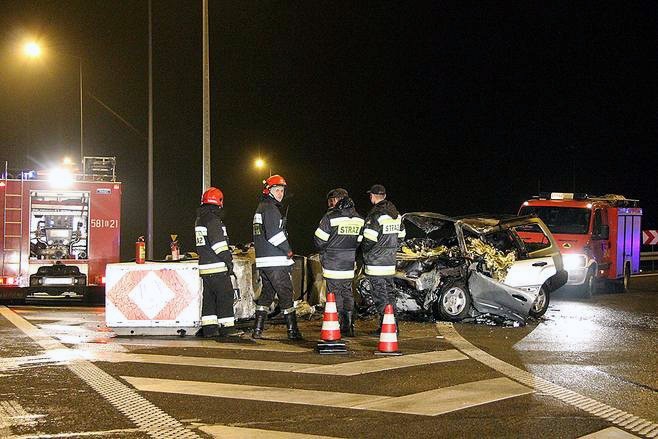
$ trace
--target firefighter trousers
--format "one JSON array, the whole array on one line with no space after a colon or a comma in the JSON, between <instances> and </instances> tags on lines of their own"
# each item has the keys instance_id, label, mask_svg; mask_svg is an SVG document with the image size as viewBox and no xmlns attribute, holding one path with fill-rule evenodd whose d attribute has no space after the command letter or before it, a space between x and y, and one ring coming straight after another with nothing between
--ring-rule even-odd
<instances>
[{"instance_id":1,"label":"firefighter trousers","mask_svg":"<svg viewBox=\"0 0 658 439\"><path fill-rule=\"evenodd\" d=\"M394 281L392 277L382 276L367 276L367 277L371 284L372 288L372 294L377 310L380 315L383 315L385 306L390 303L395 308Z\"/></svg>"},{"instance_id":2,"label":"firefighter trousers","mask_svg":"<svg viewBox=\"0 0 658 439\"><path fill-rule=\"evenodd\" d=\"M277 269L271 270L259 268L262 285L261 293L257 301L258 306L270 307L276 295L279 301L279 307L283 310L290 309L293 305L293 288L290 270L286 269Z\"/></svg>"},{"instance_id":3,"label":"firefighter trousers","mask_svg":"<svg viewBox=\"0 0 658 439\"><path fill-rule=\"evenodd\" d=\"M353 311L354 307L354 298L352 290L352 279L332 279L326 278L327 293L331 292L335 294L337 311L339 314L344 311Z\"/></svg>"},{"instance_id":4,"label":"firefighter trousers","mask_svg":"<svg viewBox=\"0 0 658 439\"><path fill-rule=\"evenodd\" d=\"M217 274L202 275L203 283L202 313L202 326L212 325L229 326L234 326L234 314L233 303L234 297L233 288L230 277L227 273L221 273Z\"/></svg>"}]
</instances>

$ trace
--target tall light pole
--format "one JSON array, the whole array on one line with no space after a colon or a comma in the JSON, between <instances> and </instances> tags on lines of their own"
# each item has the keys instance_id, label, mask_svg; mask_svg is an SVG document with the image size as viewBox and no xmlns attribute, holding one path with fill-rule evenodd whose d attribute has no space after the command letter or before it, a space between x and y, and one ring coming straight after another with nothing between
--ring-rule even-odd
<instances>
[{"instance_id":1,"label":"tall light pole","mask_svg":"<svg viewBox=\"0 0 658 439\"><path fill-rule=\"evenodd\" d=\"M61 54L75 59L79 62L79 104L80 130L79 128L80 136L80 162L82 166L84 154L84 129L83 106L83 71L82 58L71 54ZM29 58L39 58L42 54L42 50L39 44L34 41L26 42L23 48L24 54Z\"/></svg>"},{"instance_id":2,"label":"tall light pole","mask_svg":"<svg viewBox=\"0 0 658 439\"><path fill-rule=\"evenodd\" d=\"M211 166L210 143L210 108L209 85L209 47L208 24L208 0L202 0L202 44L203 48L202 53L202 69L203 91L203 130L202 175L202 192L211 186Z\"/></svg>"}]
</instances>

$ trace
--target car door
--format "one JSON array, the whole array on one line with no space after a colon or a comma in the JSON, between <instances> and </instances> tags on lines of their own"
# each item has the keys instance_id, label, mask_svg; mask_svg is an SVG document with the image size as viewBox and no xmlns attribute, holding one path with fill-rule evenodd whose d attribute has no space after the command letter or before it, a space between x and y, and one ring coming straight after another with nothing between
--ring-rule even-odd
<instances>
[{"instance_id":1,"label":"car door","mask_svg":"<svg viewBox=\"0 0 658 439\"><path fill-rule=\"evenodd\" d=\"M515 226L510 229L517 237L521 247L517 253L518 258L510 268L503 282L507 285L531 292L537 292L547 279L556 274L561 262L561 257L548 229L544 230L538 222L534 221Z\"/></svg>"}]
</instances>

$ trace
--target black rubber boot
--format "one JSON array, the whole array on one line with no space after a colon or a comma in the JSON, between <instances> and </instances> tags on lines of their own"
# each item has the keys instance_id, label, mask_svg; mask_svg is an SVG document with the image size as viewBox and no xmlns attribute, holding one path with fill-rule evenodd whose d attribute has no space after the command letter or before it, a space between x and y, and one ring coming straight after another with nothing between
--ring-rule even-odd
<instances>
[{"instance_id":1,"label":"black rubber boot","mask_svg":"<svg viewBox=\"0 0 658 439\"><path fill-rule=\"evenodd\" d=\"M215 324L210 324L212 325L206 325L202 326L202 334L204 338L211 338L215 337L219 335L219 326Z\"/></svg>"},{"instance_id":2,"label":"black rubber boot","mask_svg":"<svg viewBox=\"0 0 658 439\"><path fill-rule=\"evenodd\" d=\"M338 312L339 324L341 336L347 336L347 335L349 331L348 327L349 325L349 320L345 311Z\"/></svg>"},{"instance_id":3,"label":"black rubber boot","mask_svg":"<svg viewBox=\"0 0 658 439\"><path fill-rule=\"evenodd\" d=\"M224 337L228 338L233 337L241 337L244 333L244 331L235 327L236 326L224 326L219 329L219 337Z\"/></svg>"},{"instance_id":4,"label":"black rubber boot","mask_svg":"<svg viewBox=\"0 0 658 439\"><path fill-rule=\"evenodd\" d=\"M303 338L301 333L298 328L297 321L296 312L292 312L284 314L285 319L287 328L288 339L293 340L300 340Z\"/></svg>"},{"instance_id":5,"label":"black rubber boot","mask_svg":"<svg viewBox=\"0 0 658 439\"><path fill-rule=\"evenodd\" d=\"M344 312L345 320L346 332L345 336L350 337L355 337L354 320L354 316L353 311L346 311ZM341 327L341 335L342 333L342 325Z\"/></svg>"},{"instance_id":6,"label":"black rubber boot","mask_svg":"<svg viewBox=\"0 0 658 439\"><path fill-rule=\"evenodd\" d=\"M265 323L267 316L267 311L261 310L257 310L255 316L255 321L253 330L252 334L252 338L257 339L263 338L262 333L264 329Z\"/></svg>"}]
</instances>

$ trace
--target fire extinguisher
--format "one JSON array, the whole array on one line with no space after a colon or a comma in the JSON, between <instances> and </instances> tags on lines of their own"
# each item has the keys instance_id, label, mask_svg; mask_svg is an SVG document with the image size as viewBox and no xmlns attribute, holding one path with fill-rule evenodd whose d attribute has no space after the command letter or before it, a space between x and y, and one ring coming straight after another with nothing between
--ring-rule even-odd
<instances>
[{"instance_id":1,"label":"fire extinguisher","mask_svg":"<svg viewBox=\"0 0 658 439\"><path fill-rule=\"evenodd\" d=\"M144 264L146 255L145 254L145 246L144 237L140 236L137 241L136 244L136 253L135 262L138 264Z\"/></svg>"}]
</instances>

